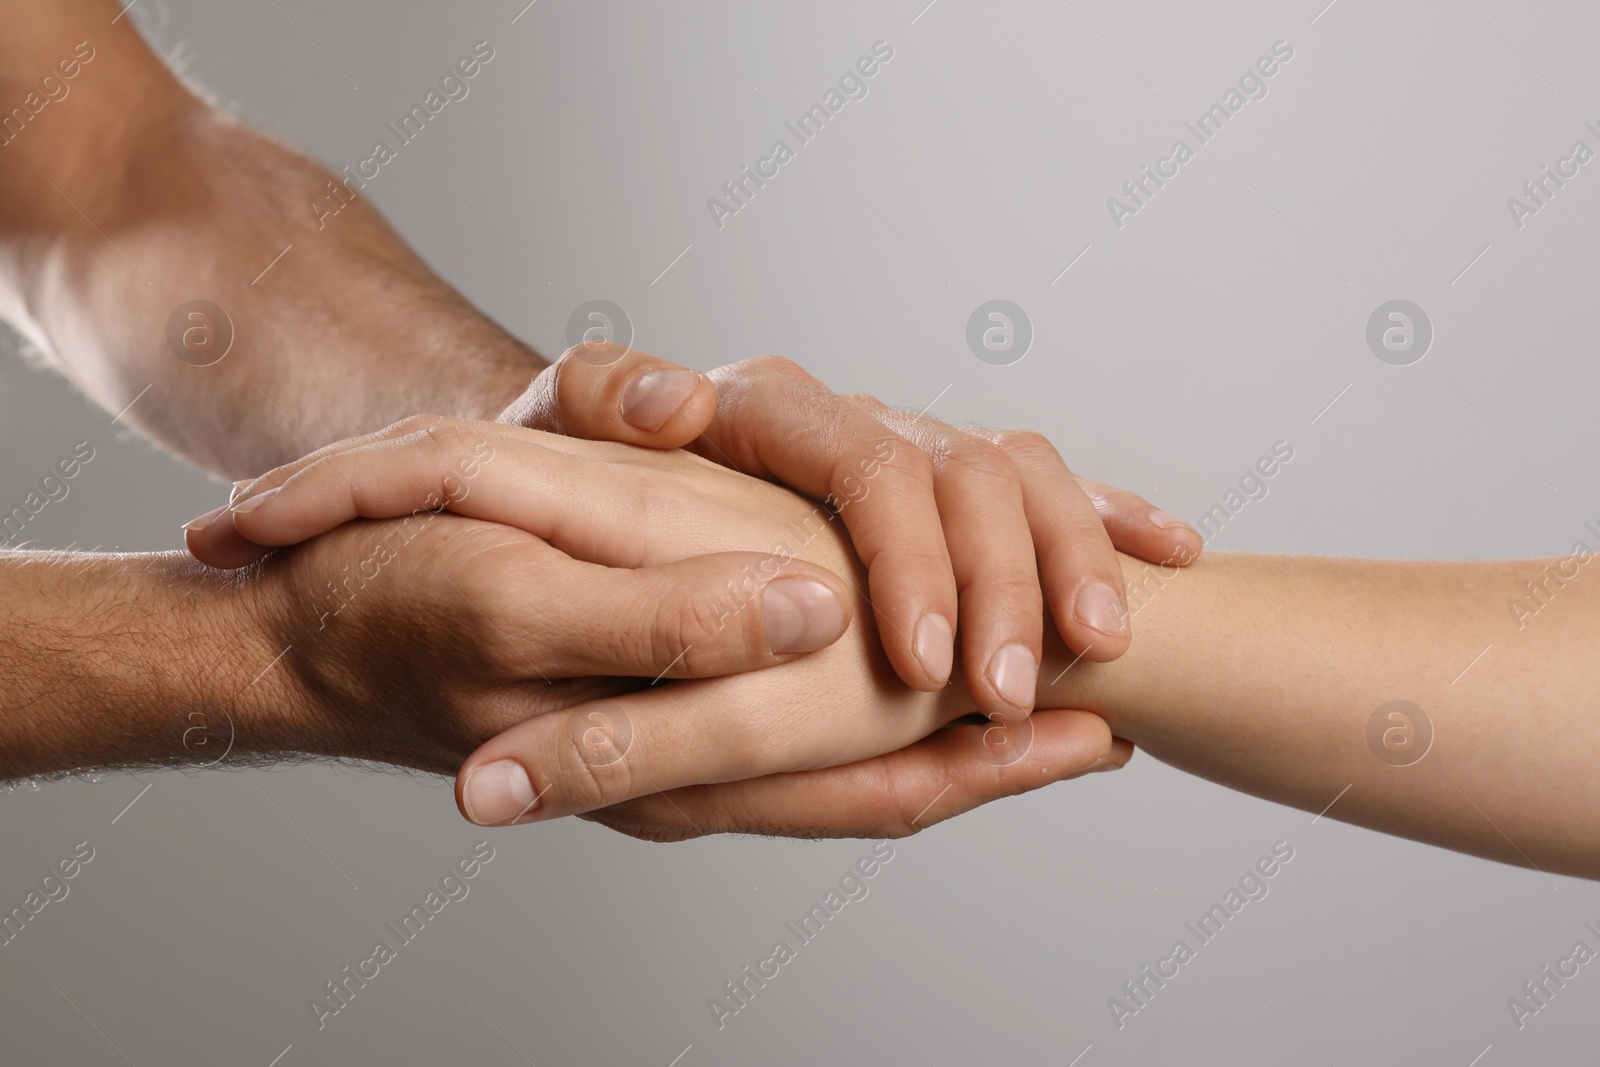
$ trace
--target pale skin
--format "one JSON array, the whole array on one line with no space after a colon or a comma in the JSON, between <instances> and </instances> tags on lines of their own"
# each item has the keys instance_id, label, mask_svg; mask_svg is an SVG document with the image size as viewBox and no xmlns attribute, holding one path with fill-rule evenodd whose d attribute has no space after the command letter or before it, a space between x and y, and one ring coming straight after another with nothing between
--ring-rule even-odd
<instances>
[{"instance_id":1,"label":"pale skin","mask_svg":"<svg viewBox=\"0 0 1600 1067\"><path fill-rule=\"evenodd\" d=\"M1591 653L1600 637L1600 590L1578 578L1554 584L1543 575L1574 572L1559 560L1423 563L1283 556L1215 555L1182 570L1122 559L1141 633L1130 652L1112 663L1083 662L1058 642L1047 642L1039 704L1088 709L1103 717L1113 734L1182 769L1247 792L1334 818L1501 861L1590 878L1600 878L1600 778L1592 770L1600 756L1600 667ZM754 826L795 834L838 827L852 787L874 779L892 801L870 831L909 833L944 815L943 799L918 815L946 784L982 778L1025 786L1030 773L1049 781L1052 767L971 760L960 770L930 762L889 777L883 760L830 770L814 769L908 742L971 707L959 687L927 695L887 685L859 610L845 639L824 651L766 671L695 684L701 699L691 712L673 709L670 689L601 700L519 724L484 744L465 761L457 782L464 813L485 823L523 822L580 812L642 837L673 838ZM361 515L393 514L438 479L436 445L353 442L348 449L273 472L239 502L270 485L283 487L266 502L234 513L234 531L268 545L290 542ZM761 524L789 514L789 529L805 515L805 503L779 489L718 470L705 491L706 511L659 496L647 508L653 522L677 531L647 551L684 552L770 544ZM507 439L505 464L460 509L516 525L539 522L539 496L554 476L534 458L537 442ZM1373 712L1394 699L1419 706L1434 725L1432 748L1408 767L1383 759L1368 738ZM631 725L632 743L624 757L595 767L558 742L573 721L592 722L591 711ZM829 527L797 555L844 575L851 565L848 543ZM821 690L855 709L819 733L808 733L817 712L799 713L795 695ZM657 739L686 732L717 739L720 757L689 767ZM505 819L488 817L468 798L473 776L488 766L496 778ZM733 776L749 760L770 768L785 760L796 772L732 786L710 784ZM1523 583L1543 579L1549 606L1531 617L1508 606L1529 600ZM626 558L643 550L620 531L593 550ZM542 442L576 456L618 448L555 438ZM689 457L638 453L645 470L699 462ZM489 427L438 428L456 449ZM501 788L507 762L528 777L523 792ZM333 461L361 473L356 493L337 474ZM645 521L644 512L626 515L620 529ZM760 499L723 504L723 493Z\"/></svg>"}]
</instances>

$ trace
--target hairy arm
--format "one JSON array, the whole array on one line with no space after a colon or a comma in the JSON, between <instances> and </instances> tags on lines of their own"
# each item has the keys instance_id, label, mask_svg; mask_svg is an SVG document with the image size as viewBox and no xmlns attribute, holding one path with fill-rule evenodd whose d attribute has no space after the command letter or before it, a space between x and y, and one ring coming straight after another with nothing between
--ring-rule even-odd
<instances>
[{"instance_id":1,"label":"hairy arm","mask_svg":"<svg viewBox=\"0 0 1600 1067\"><path fill-rule=\"evenodd\" d=\"M97 403L114 412L133 402L122 420L204 467L237 477L283 463L327 442L369 431L421 410L494 419L546 364L476 310L425 266L361 195L321 166L209 106L170 74L111 0L0 1L0 271L0 312ZM347 203L330 219L315 204ZM211 307L178 311L198 300Z\"/></svg>"},{"instance_id":2,"label":"hairy arm","mask_svg":"<svg viewBox=\"0 0 1600 1067\"><path fill-rule=\"evenodd\" d=\"M300 750L309 734L283 684L284 672L266 670L280 651L262 631L239 624L252 614L253 591L235 576L222 579L181 554L142 555L0 552L0 778L47 775L85 766L197 765Z\"/></svg>"}]
</instances>

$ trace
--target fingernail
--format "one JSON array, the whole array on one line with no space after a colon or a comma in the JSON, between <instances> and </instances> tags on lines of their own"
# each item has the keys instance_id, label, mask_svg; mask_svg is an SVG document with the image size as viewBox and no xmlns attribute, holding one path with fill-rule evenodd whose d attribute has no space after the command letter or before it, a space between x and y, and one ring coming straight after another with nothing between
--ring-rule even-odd
<instances>
[{"instance_id":1,"label":"fingernail","mask_svg":"<svg viewBox=\"0 0 1600 1067\"><path fill-rule=\"evenodd\" d=\"M1000 696L1015 707L1026 710L1033 706L1038 673L1038 663L1030 649L1022 645L1015 644L1004 647L993 656L988 667L988 679Z\"/></svg>"},{"instance_id":2,"label":"fingernail","mask_svg":"<svg viewBox=\"0 0 1600 1067\"><path fill-rule=\"evenodd\" d=\"M1160 529L1189 528L1189 524L1184 520L1169 512L1159 509L1153 509L1148 516L1151 524Z\"/></svg>"},{"instance_id":3,"label":"fingernail","mask_svg":"<svg viewBox=\"0 0 1600 1067\"><path fill-rule=\"evenodd\" d=\"M697 372L687 369L653 369L640 374L625 390L622 400L621 414L629 424L642 431L653 432L660 429L688 400L700 383L701 377Z\"/></svg>"},{"instance_id":4,"label":"fingernail","mask_svg":"<svg viewBox=\"0 0 1600 1067\"><path fill-rule=\"evenodd\" d=\"M230 505L232 511L238 514L249 513L259 508L280 491L281 487L274 487Z\"/></svg>"},{"instance_id":5,"label":"fingernail","mask_svg":"<svg viewBox=\"0 0 1600 1067\"><path fill-rule=\"evenodd\" d=\"M1127 634L1128 628L1126 609L1119 594L1105 583L1095 582L1086 586L1079 592L1075 603L1074 614L1080 623L1109 636L1122 636Z\"/></svg>"},{"instance_id":6,"label":"fingernail","mask_svg":"<svg viewBox=\"0 0 1600 1067\"><path fill-rule=\"evenodd\" d=\"M930 613L923 616L915 628L914 651L930 678L942 684L948 680L953 666L953 629L947 618L937 613Z\"/></svg>"},{"instance_id":7,"label":"fingernail","mask_svg":"<svg viewBox=\"0 0 1600 1067\"><path fill-rule=\"evenodd\" d=\"M771 581L763 591L762 602L768 642L772 652L779 654L810 652L826 647L838 638L844 628L844 612L836 596L828 586L814 580L793 578Z\"/></svg>"},{"instance_id":8,"label":"fingernail","mask_svg":"<svg viewBox=\"0 0 1600 1067\"><path fill-rule=\"evenodd\" d=\"M230 504L238 497L242 490L254 483L255 479L243 479L232 483L229 500Z\"/></svg>"},{"instance_id":9,"label":"fingernail","mask_svg":"<svg viewBox=\"0 0 1600 1067\"><path fill-rule=\"evenodd\" d=\"M191 532L197 532L207 528L229 508L225 505L213 509L182 525L182 529Z\"/></svg>"},{"instance_id":10,"label":"fingernail","mask_svg":"<svg viewBox=\"0 0 1600 1067\"><path fill-rule=\"evenodd\" d=\"M468 817L474 823L484 826L498 825L515 819L533 810L538 802L527 773L520 763L512 759L500 759L481 766L471 772L465 784L463 798Z\"/></svg>"}]
</instances>

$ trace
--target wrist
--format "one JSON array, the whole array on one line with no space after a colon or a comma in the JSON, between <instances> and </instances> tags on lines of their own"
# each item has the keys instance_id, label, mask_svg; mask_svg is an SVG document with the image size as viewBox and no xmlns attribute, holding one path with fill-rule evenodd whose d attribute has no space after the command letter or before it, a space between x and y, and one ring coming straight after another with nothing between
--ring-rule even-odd
<instances>
[{"instance_id":1,"label":"wrist","mask_svg":"<svg viewBox=\"0 0 1600 1067\"><path fill-rule=\"evenodd\" d=\"M1115 660L1095 663L1067 649L1054 629L1048 629L1036 698L1038 707L1088 710L1105 718L1114 735L1139 744L1146 717L1161 695L1159 689L1169 683L1158 674L1159 665L1173 657L1174 620L1181 612L1185 598L1181 588L1202 579L1191 573L1204 562L1152 564L1119 553L1125 584L1130 626L1135 634L1128 651Z\"/></svg>"}]
</instances>

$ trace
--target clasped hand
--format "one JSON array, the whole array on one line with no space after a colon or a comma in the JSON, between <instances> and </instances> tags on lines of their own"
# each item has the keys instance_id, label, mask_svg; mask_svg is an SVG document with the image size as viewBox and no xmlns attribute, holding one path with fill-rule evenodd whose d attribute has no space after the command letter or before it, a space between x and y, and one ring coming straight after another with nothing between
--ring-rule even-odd
<instances>
[{"instance_id":1,"label":"clasped hand","mask_svg":"<svg viewBox=\"0 0 1600 1067\"><path fill-rule=\"evenodd\" d=\"M1154 561L1194 558L1199 538L1131 494L1078 480L1038 435L972 434L862 398L837 397L785 360L750 361L703 376L632 350L576 348L543 374L498 424L419 415L370 436L337 443L235 488L234 500L190 525L190 550L212 566L241 567L263 593L293 676L307 752L372 759L457 775L457 800L468 819L491 826L579 813L640 837L677 838L730 829L800 835L904 835L985 801L1127 760L1099 717L1065 709L1031 713L1041 661L1057 672L1079 655L1102 660L1121 654L1129 637L1114 546ZM977 709L1001 723L947 726ZM1044 633L1046 597L1064 641Z\"/></svg>"}]
</instances>

